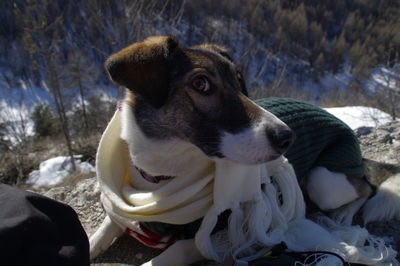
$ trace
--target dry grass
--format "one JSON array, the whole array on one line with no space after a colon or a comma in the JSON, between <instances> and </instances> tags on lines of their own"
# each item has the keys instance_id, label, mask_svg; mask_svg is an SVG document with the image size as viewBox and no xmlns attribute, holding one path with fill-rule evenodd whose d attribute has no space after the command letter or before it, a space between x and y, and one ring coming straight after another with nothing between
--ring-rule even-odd
<instances>
[{"instance_id":1,"label":"dry grass","mask_svg":"<svg viewBox=\"0 0 400 266\"><path fill-rule=\"evenodd\" d=\"M61 136L55 136L51 137L30 139L18 152L9 150L1 153L0 158L0 182L11 184L15 184L19 186L23 186L26 179L31 171L39 168L40 163L48 159L59 156L67 156L68 152L64 140ZM74 154L83 156L82 160L94 164L95 156L97 148L101 135L96 133L92 135L76 137L73 142L73 148ZM72 173L71 180L80 180L87 177L80 174ZM89 177L93 177L92 173Z\"/></svg>"},{"instance_id":2,"label":"dry grass","mask_svg":"<svg viewBox=\"0 0 400 266\"><path fill-rule=\"evenodd\" d=\"M326 93L321 96L318 105L325 108L330 107L356 106L373 106L373 102L360 90L349 88L346 90L334 89Z\"/></svg>"},{"instance_id":3,"label":"dry grass","mask_svg":"<svg viewBox=\"0 0 400 266\"><path fill-rule=\"evenodd\" d=\"M291 98L305 101L309 102L313 102L315 97L311 93L303 91L298 90L290 85L287 81L284 80L280 82L272 82L264 86L253 88L249 90L249 95L251 99L256 99L272 97L278 97Z\"/></svg>"},{"instance_id":4,"label":"dry grass","mask_svg":"<svg viewBox=\"0 0 400 266\"><path fill-rule=\"evenodd\" d=\"M370 106L385 110L386 106L381 106L377 103L376 99L372 97L368 97L365 93L359 86L352 84L345 90L342 90L338 88L325 93L321 92L320 93L316 92L312 93L308 91L299 90L295 88L287 82L283 81L277 85L276 81L261 87L257 87L249 90L250 98L255 99L270 97L283 97L306 101L320 106L325 108L328 107L355 106Z\"/></svg>"}]
</instances>

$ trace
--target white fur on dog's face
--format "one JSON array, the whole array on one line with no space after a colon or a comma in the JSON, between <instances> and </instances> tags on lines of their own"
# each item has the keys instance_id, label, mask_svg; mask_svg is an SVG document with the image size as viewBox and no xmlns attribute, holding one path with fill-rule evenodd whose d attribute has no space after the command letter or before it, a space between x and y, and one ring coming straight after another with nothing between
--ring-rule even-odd
<instances>
[{"instance_id":1,"label":"white fur on dog's face","mask_svg":"<svg viewBox=\"0 0 400 266\"><path fill-rule=\"evenodd\" d=\"M195 161L199 164L205 164L209 160L199 148L189 142L181 140L177 138L173 138L162 140L155 140L146 136L139 127L133 114L132 108L127 104L123 104L121 118L122 119L121 138L126 141L133 164L142 169L146 169L146 172L154 176L161 175L167 175L171 176L184 175L185 171L189 171L193 170L186 167L190 162Z\"/></svg>"},{"instance_id":2,"label":"white fur on dog's face","mask_svg":"<svg viewBox=\"0 0 400 266\"><path fill-rule=\"evenodd\" d=\"M254 164L263 163L278 158L281 154L274 149L269 138L268 138L266 133L268 126L272 123L282 124L282 127L286 126L283 122L270 113L259 107L261 114L258 120L252 122L248 128L235 134L224 131L221 137L220 152L228 159L236 162L248 164Z\"/></svg>"}]
</instances>

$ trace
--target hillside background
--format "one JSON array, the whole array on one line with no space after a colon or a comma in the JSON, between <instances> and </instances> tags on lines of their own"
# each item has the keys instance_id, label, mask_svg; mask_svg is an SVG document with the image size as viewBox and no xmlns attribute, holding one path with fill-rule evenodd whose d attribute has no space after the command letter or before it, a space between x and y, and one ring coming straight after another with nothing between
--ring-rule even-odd
<instances>
[{"instance_id":1,"label":"hillside background","mask_svg":"<svg viewBox=\"0 0 400 266\"><path fill-rule=\"evenodd\" d=\"M302 99L323 106L366 105L376 107L390 114L393 119L400 116L400 2L395 0L280 0L218 0L166 0L109 1L97 0L84 1L76 0L1 0L0 8L0 182L21 185L33 169L37 169L41 161L59 155L82 155L79 159L93 163L98 140L115 108L117 100L121 98L122 91L110 82L103 68L103 63L110 54L149 35L175 35L183 47L206 42L216 43L229 49L235 61L242 69L252 98L280 96Z\"/></svg>"}]
</instances>

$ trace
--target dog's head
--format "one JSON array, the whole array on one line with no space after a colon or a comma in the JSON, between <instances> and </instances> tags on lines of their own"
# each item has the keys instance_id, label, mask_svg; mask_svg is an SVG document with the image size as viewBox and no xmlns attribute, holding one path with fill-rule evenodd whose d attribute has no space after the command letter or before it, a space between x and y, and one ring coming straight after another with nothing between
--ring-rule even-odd
<instances>
[{"instance_id":1,"label":"dog's head","mask_svg":"<svg viewBox=\"0 0 400 266\"><path fill-rule=\"evenodd\" d=\"M253 164L265 162L276 158L285 152L294 140L294 133L280 120L272 114L261 108L246 97L247 91L241 73L224 48L213 45L203 45L187 48L181 48L175 38L167 36L148 37L142 42L135 43L112 55L106 62L105 66L112 80L127 89L127 95L125 101L132 107L136 121L140 128L147 137L160 140L179 139L194 144L212 159L223 158L242 163Z\"/></svg>"}]
</instances>

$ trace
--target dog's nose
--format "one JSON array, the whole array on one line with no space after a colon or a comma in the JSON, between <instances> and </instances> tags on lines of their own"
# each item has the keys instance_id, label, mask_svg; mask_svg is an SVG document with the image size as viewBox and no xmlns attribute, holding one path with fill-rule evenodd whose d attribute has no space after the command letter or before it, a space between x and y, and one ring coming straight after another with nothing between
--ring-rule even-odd
<instances>
[{"instance_id":1,"label":"dog's nose","mask_svg":"<svg viewBox=\"0 0 400 266\"><path fill-rule=\"evenodd\" d=\"M292 145L296 138L294 131L287 127L282 129L274 130L267 131L267 135L270 141L272 146L277 152L282 153L286 152L291 145Z\"/></svg>"}]
</instances>

